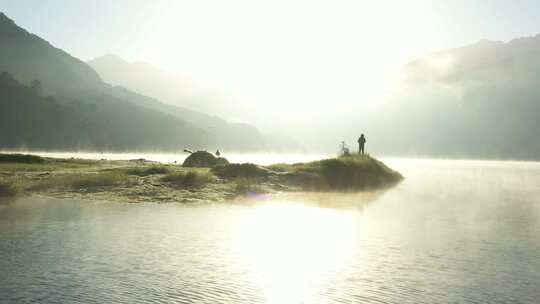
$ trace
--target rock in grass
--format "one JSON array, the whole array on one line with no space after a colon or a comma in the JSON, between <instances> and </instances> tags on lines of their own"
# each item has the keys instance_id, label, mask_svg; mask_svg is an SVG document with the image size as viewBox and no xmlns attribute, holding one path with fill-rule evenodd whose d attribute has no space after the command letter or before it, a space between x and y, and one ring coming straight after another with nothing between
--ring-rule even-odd
<instances>
[{"instance_id":1,"label":"rock in grass","mask_svg":"<svg viewBox=\"0 0 540 304\"><path fill-rule=\"evenodd\" d=\"M183 163L182 167L199 167L212 168L219 165L224 165L229 164L228 160L224 158L215 157L214 155L206 151L198 151L193 153L189 156L186 159Z\"/></svg>"}]
</instances>

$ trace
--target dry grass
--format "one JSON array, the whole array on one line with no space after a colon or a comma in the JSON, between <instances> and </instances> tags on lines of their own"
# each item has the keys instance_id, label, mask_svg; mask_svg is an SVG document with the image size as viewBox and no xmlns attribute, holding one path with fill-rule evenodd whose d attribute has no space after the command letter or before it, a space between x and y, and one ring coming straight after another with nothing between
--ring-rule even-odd
<instances>
[{"instance_id":1,"label":"dry grass","mask_svg":"<svg viewBox=\"0 0 540 304\"><path fill-rule=\"evenodd\" d=\"M167 166L161 165L152 165L154 166L139 168L141 167L131 168L130 168L126 170L126 174L132 175L143 176L153 175L160 174L167 174L171 172L171 171Z\"/></svg>"},{"instance_id":2,"label":"dry grass","mask_svg":"<svg viewBox=\"0 0 540 304\"><path fill-rule=\"evenodd\" d=\"M174 187L185 188L200 188L205 186L210 183L215 182L216 178L213 174L207 171L200 171L190 170L188 171L183 171L173 172L168 174L161 178L162 181L169 183Z\"/></svg>"},{"instance_id":3,"label":"dry grass","mask_svg":"<svg viewBox=\"0 0 540 304\"><path fill-rule=\"evenodd\" d=\"M128 176L119 172L100 172L98 173L80 173L56 175L40 181L31 186L31 190L62 189L93 189L103 187L112 187L116 186L127 185L133 182Z\"/></svg>"},{"instance_id":4,"label":"dry grass","mask_svg":"<svg viewBox=\"0 0 540 304\"><path fill-rule=\"evenodd\" d=\"M246 163L241 164L230 164L218 166L212 168L212 172L217 176L228 179L234 179L243 178L248 179L259 178L268 176L268 170L264 168L258 166L254 164Z\"/></svg>"},{"instance_id":5,"label":"dry grass","mask_svg":"<svg viewBox=\"0 0 540 304\"><path fill-rule=\"evenodd\" d=\"M398 182L403 178L400 174L368 155L352 155L335 158L322 160L313 162L290 165L282 164L267 167L273 171L287 172L286 177L287 181L293 184L307 189L320 190L366 190L389 186Z\"/></svg>"},{"instance_id":6,"label":"dry grass","mask_svg":"<svg viewBox=\"0 0 540 304\"><path fill-rule=\"evenodd\" d=\"M264 193L269 192L256 182L254 180L245 178L237 178L235 181L235 186L234 190L237 195L245 195L257 193Z\"/></svg>"}]
</instances>

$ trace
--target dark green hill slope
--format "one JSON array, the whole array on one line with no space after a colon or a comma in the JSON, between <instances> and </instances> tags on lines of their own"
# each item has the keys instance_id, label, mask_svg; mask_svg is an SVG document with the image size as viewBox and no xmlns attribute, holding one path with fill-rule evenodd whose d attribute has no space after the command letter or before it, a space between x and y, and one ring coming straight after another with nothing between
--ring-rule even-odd
<instances>
[{"instance_id":1,"label":"dark green hill slope","mask_svg":"<svg viewBox=\"0 0 540 304\"><path fill-rule=\"evenodd\" d=\"M0 127L0 148L53 149L118 150L150 150L159 147L163 149L177 150L187 146L199 147L204 144L200 141L206 138L205 132L180 121L173 117L159 112L146 110L126 102L117 102L93 104L82 102L74 102L67 104L57 103L53 97L41 97L32 89L19 83L10 75L4 72L0 74Z\"/></svg>"},{"instance_id":2,"label":"dark green hill slope","mask_svg":"<svg viewBox=\"0 0 540 304\"><path fill-rule=\"evenodd\" d=\"M91 90L99 87L102 83L101 79L93 69L77 59L60 49L56 48L43 39L26 31L18 26L4 14L0 12L0 71L5 71L10 73L18 80L25 84L27 84L36 79L42 82L45 94L72 94L82 90Z\"/></svg>"}]
</instances>

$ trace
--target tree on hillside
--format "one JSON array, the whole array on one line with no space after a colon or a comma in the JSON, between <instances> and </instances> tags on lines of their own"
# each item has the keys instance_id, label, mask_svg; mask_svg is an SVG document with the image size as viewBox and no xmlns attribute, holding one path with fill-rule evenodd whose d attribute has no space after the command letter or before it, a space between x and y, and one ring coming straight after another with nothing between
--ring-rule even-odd
<instances>
[{"instance_id":1,"label":"tree on hillside","mask_svg":"<svg viewBox=\"0 0 540 304\"><path fill-rule=\"evenodd\" d=\"M43 91L42 85L40 81L38 80L33 80L31 83L31 88L34 93L39 96L41 96Z\"/></svg>"}]
</instances>

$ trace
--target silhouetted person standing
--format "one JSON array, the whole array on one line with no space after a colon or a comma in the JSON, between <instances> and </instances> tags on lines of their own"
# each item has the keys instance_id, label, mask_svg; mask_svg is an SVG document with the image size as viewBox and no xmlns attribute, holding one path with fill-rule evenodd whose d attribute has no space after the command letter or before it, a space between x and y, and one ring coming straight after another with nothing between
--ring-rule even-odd
<instances>
[{"instance_id":1,"label":"silhouetted person standing","mask_svg":"<svg viewBox=\"0 0 540 304\"><path fill-rule=\"evenodd\" d=\"M361 134L361 135L358 140L359 148L359 154L364 154L366 140L364 134Z\"/></svg>"}]
</instances>

